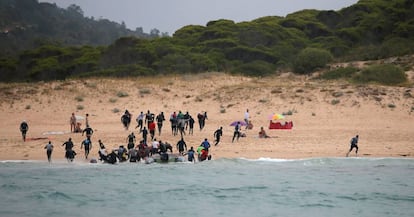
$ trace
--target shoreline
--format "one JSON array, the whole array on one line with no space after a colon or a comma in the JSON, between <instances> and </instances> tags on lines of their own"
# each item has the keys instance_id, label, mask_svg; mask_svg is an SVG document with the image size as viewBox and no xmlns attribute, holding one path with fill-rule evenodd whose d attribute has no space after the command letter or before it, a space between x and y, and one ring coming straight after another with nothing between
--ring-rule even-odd
<instances>
[{"instance_id":1,"label":"shoreline","mask_svg":"<svg viewBox=\"0 0 414 217\"><path fill-rule=\"evenodd\" d=\"M195 118L199 112L208 111L205 129L199 131L197 121L194 127L194 135L185 135L187 146L197 148L206 137L212 144L214 140L213 133L218 127L223 126L223 136L218 146L212 145L211 152L213 159L230 158L241 158L256 159L260 158L289 159L335 157L345 157L350 147L349 142L356 134L360 134L359 157L389 157L414 158L414 97L406 93L414 92L412 87L392 87L373 85L358 86L339 81L332 82L311 80L305 77L296 77L282 76L270 78L251 78L213 73L199 75L190 75L170 77L123 79L94 79L61 81L31 84L0 84L0 95L4 100L0 104L0 160L47 160L44 148L49 138L55 147L52 159L65 159L62 145L70 136L73 140L77 154L76 161L83 158L80 143L84 138L80 134L70 133L69 117L73 113L83 116L90 114L89 121L95 132L92 137L93 146L90 157L97 158L98 146L98 139L102 140L108 151L126 144L126 138L132 130L139 141L141 137L135 129L124 130L120 121L123 112L126 108L133 114L131 128L135 127L136 123L135 119L140 112L150 110L156 115L163 110L166 119L161 136L156 136L157 140L165 141L171 144L177 153L176 144L180 137L171 135L169 116L174 111L188 111ZM252 130L243 130L246 135L237 142L231 143L234 128L229 124L238 120L243 120L246 109L250 109L250 115L254 126ZM292 121L294 127L290 130L268 130L268 116L275 113L289 113L283 121ZM27 120L29 124L28 138L48 138L23 142L19 130L19 125L22 120ZM257 138L261 126L271 138ZM60 134L43 135L52 132L64 132Z\"/></svg>"}]
</instances>

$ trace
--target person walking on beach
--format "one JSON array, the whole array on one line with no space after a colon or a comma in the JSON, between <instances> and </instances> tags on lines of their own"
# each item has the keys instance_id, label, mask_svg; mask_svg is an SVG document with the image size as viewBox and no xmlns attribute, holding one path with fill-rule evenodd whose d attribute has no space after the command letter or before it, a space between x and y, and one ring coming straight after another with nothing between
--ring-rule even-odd
<instances>
[{"instance_id":1,"label":"person walking on beach","mask_svg":"<svg viewBox=\"0 0 414 217\"><path fill-rule=\"evenodd\" d=\"M75 132L76 128L76 120L77 122L75 114L73 112L70 118L71 132Z\"/></svg>"},{"instance_id":2,"label":"person walking on beach","mask_svg":"<svg viewBox=\"0 0 414 217\"><path fill-rule=\"evenodd\" d=\"M184 152L185 151L187 151L187 146L183 138L183 137L180 138L182 139L178 141L177 145L177 149L178 149L180 154L182 155Z\"/></svg>"},{"instance_id":3,"label":"person walking on beach","mask_svg":"<svg viewBox=\"0 0 414 217\"><path fill-rule=\"evenodd\" d=\"M88 125L86 127L82 132L82 137L84 134L85 132L86 134L86 136L89 140L91 137L91 136L93 133L94 132L92 128Z\"/></svg>"},{"instance_id":4,"label":"person walking on beach","mask_svg":"<svg viewBox=\"0 0 414 217\"><path fill-rule=\"evenodd\" d=\"M148 110L146 115L145 116L145 124L146 122L148 129L150 124L150 123L154 122L154 117L155 115Z\"/></svg>"},{"instance_id":5,"label":"person walking on beach","mask_svg":"<svg viewBox=\"0 0 414 217\"><path fill-rule=\"evenodd\" d=\"M26 135L29 128L29 127L26 121L24 119L20 125L20 129L24 143L26 140Z\"/></svg>"},{"instance_id":6,"label":"person walking on beach","mask_svg":"<svg viewBox=\"0 0 414 217\"><path fill-rule=\"evenodd\" d=\"M232 142L234 142L235 137L237 140L237 142L240 136L240 129L241 125L240 122L237 122L237 124L235 126L233 138L232 137Z\"/></svg>"},{"instance_id":7,"label":"person walking on beach","mask_svg":"<svg viewBox=\"0 0 414 217\"><path fill-rule=\"evenodd\" d=\"M190 115L188 123L189 125L189 130L188 134L191 135L193 135L194 124L195 122L194 118Z\"/></svg>"},{"instance_id":8,"label":"person walking on beach","mask_svg":"<svg viewBox=\"0 0 414 217\"><path fill-rule=\"evenodd\" d=\"M204 128L205 124L205 120L207 119L207 112L204 112L204 114L199 113L197 116L199 124L200 130L200 131Z\"/></svg>"},{"instance_id":9,"label":"person walking on beach","mask_svg":"<svg viewBox=\"0 0 414 217\"><path fill-rule=\"evenodd\" d=\"M218 129L214 132L215 142L216 140L215 146L217 146L220 141L220 139L223 133L222 128L221 126L219 129Z\"/></svg>"},{"instance_id":10,"label":"person walking on beach","mask_svg":"<svg viewBox=\"0 0 414 217\"><path fill-rule=\"evenodd\" d=\"M356 157L358 153L358 145L359 135L357 135L351 139L350 144L350 149L346 155L346 157L348 157L350 153L353 149L354 147L356 150Z\"/></svg>"},{"instance_id":11,"label":"person walking on beach","mask_svg":"<svg viewBox=\"0 0 414 217\"><path fill-rule=\"evenodd\" d=\"M142 130L144 118L145 116L143 112L141 110L141 112L138 116L136 120L137 122L137 126L134 128L138 128L139 127L141 132L141 130Z\"/></svg>"},{"instance_id":12,"label":"person walking on beach","mask_svg":"<svg viewBox=\"0 0 414 217\"><path fill-rule=\"evenodd\" d=\"M158 128L159 136L161 135L161 131L163 124L164 120L165 122L165 117L163 112L161 112L161 113L157 115L156 119Z\"/></svg>"},{"instance_id":13,"label":"person walking on beach","mask_svg":"<svg viewBox=\"0 0 414 217\"><path fill-rule=\"evenodd\" d=\"M145 126L144 126L142 130L139 132L143 134L142 135L144 143L147 143L147 139L148 131Z\"/></svg>"},{"instance_id":14,"label":"person walking on beach","mask_svg":"<svg viewBox=\"0 0 414 217\"><path fill-rule=\"evenodd\" d=\"M48 157L48 162L51 163L51 157L53 149L53 144L52 146L51 141L49 141L44 148L45 150L46 148L47 159Z\"/></svg>"},{"instance_id":15,"label":"person walking on beach","mask_svg":"<svg viewBox=\"0 0 414 217\"><path fill-rule=\"evenodd\" d=\"M152 122L147 125L149 125L148 128L151 138L151 140L153 140L155 136L156 123L154 122Z\"/></svg>"},{"instance_id":16,"label":"person walking on beach","mask_svg":"<svg viewBox=\"0 0 414 217\"><path fill-rule=\"evenodd\" d=\"M81 145L81 149L82 149L84 145L85 155L85 159L89 159L88 158L89 153L92 148L92 143L90 139L89 138L85 139L84 141L82 141Z\"/></svg>"}]
</instances>

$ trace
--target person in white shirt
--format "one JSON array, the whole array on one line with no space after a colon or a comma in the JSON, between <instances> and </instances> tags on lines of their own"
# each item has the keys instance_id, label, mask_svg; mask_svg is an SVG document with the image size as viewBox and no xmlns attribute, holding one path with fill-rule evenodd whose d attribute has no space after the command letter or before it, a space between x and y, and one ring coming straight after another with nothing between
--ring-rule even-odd
<instances>
[{"instance_id":1,"label":"person in white shirt","mask_svg":"<svg viewBox=\"0 0 414 217\"><path fill-rule=\"evenodd\" d=\"M153 140L152 145L151 155L154 155L152 154L158 153L159 146L159 142L154 138L154 142Z\"/></svg>"},{"instance_id":2,"label":"person in white shirt","mask_svg":"<svg viewBox=\"0 0 414 217\"><path fill-rule=\"evenodd\" d=\"M249 121L250 117L249 112L249 110L247 109L244 116L244 120L246 124L246 129L248 129Z\"/></svg>"}]
</instances>

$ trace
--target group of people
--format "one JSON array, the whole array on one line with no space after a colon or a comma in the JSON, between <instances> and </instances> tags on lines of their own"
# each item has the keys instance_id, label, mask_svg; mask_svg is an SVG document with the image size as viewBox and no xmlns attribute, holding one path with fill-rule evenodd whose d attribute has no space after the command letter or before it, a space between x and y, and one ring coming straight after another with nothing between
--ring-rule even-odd
<instances>
[{"instance_id":1,"label":"group of people","mask_svg":"<svg viewBox=\"0 0 414 217\"><path fill-rule=\"evenodd\" d=\"M127 136L128 143L126 148L121 144L118 149L113 149L110 154L107 152L104 145L100 139L99 144L100 148L98 152L99 156L99 160L105 163L113 164L117 162L124 162L129 160L129 162L140 162L142 158L145 162L149 162L147 160L157 154L159 155L161 161L168 161L168 152L172 154L173 152L173 146L167 142L157 141L156 137L149 145L143 140L140 141L138 145L135 145L135 137L133 133L132 133ZM187 149L187 145L183 137L177 142L176 146L179 156L187 156L188 162L196 162L196 152L192 146L188 151ZM206 138L200 145L197 149L197 154L199 162L206 160L210 160L211 156L209 153L210 144Z\"/></svg>"},{"instance_id":2,"label":"group of people","mask_svg":"<svg viewBox=\"0 0 414 217\"><path fill-rule=\"evenodd\" d=\"M164 112L160 112L157 116L149 110L145 114L141 111L136 119L137 125L135 129L139 128L139 132L145 136L144 140L147 140L146 136L149 132L152 140L155 136L156 128L160 137L164 123L166 120ZM172 135L176 136L179 132L182 138L182 136L186 135L186 129L188 134L192 136L193 132L195 120L188 112L184 113L180 111L178 113L174 111L170 116L169 119L171 125L171 129ZM132 118L132 115L127 109L122 116L121 121L127 131ZM200 131L204 128L207 117L207 112L197 113L198 124L199 122Z\"/></svg>"},{"instance_id":3,"label":"group of people","mask_svg":"<svg viewBox=\"0 0 414 217\"><path fill-rule=\"evenodd\" d=\"M122 162L128 160L131 162L138 162L142 159L145 159L155 154L168 157L167 151L173 152L172 146L167 142L158 141L155 137L155 129L158 125L158 135L161 135L161 131L163 126L163 122L166 120L163 111L156 116L148 110L146 114L142 112L136 117L137 125L134 129L139 128L139 133L142 134L142 140L136 145L136 138L133 132L127 136L127 149L122 145L108 153L107 152L103 143L99 139L99 149L98 153L101 161L109 163L115 163L118 161ZM169 120L171 123L172 135L177 135L180 131L181 138L176 145L178 152L181 156L187 156L188 161L195 161L196 157L200 161L211 159L209 152L210 144L206 138L195 151L192 146L188 151L186 142L183 140L187 129L189 135L193 134L194 120L191 115L187 112L185 114L180 111L178 113L174 112L170 115ZM87 160L92 147L92 142L91 137L93 133L93 129L89 126L88 114L86 114L85 124L86 128L80 131L82 135L86 134L86 138L81 143L80 148L84 150L85 156ZM62 144L65 148L65 158L69 161L73 161L77 154L73 149L74 145L71 138ZM234 127L234 133L232 138L232 142L237 141L244 136L241 130L242 124L240 121ZM122 116L121 121L128 130L132 115L127 109ZM213 134L215 141L214 147L219 144L223 135L223 127L219 127ZM207 117L207 112L197 114L197 118L199 123L200 131L204 128ZM357 135L350 140L351 147L346 155L348 157L351 151L355 148L358 155L358 142L359 136ZM26 141L26 135L29 129L28 123L24 120L20 125L20 130L22 134L23 141ZM70 120L71 128L71 132L79 132L76 117L73 112ZM51 158L54 147L50 140L45 147L48 161L51 162ZM259 138L269 138L262 126L259 132ZM249 112L247 108L244 118L245 123L251 123ZM253 127L246 124L246 130ZM150 133L151 139L147 140Z\"/></svg>"}]
</instances>

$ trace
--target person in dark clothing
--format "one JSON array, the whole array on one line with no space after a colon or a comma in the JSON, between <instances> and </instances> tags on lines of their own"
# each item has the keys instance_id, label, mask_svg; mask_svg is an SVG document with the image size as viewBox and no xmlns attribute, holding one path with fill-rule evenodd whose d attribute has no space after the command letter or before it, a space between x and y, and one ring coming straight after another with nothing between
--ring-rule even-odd
<instances>
[{"instance_id":1,"label":"person in dark clothing","mask_svg":"<svg viewBox=\"0 0 414 217\"><path fill-rule=\"evenodd\" d=\"M188 157L188 161L193 162L195 162L195 152L192 146L189 151L187 153Z\"/></svg>"},{"instance_id":2,"label":"person in dark clothing","mask_svg":"<svg viewBox=\"0 0 414 217\"><path fill-rule=\"evenodd\" d=\"M193 133L194 125L195 121L191 115L189 118L188 125L189 123L189 135L193 135Z\"/></svg>"},{"instance_id":3,"label":"person in dark clothing","mask_svg":"<svg viewBox=\"0 0 414 217\"><path fill-rule=\"evenodd\" d=\"M141 132L143 137L143 139L144 143L148 143L147 142L148 131L146 127L145 126Z\"/></svg>"},{"instance_id":4,"label":"person in dark clothing","mask_svg":"<svg viewBox=\"0 0 414 217\"><path fill-rule=\"evenodd\" d=\"M205 124L205 120L207 119L207 112L204 112L204 114L199 113L197 116L199 124L200 130L200 131L204 128Z\"/></svg>"},{"instance_id":5,"label":"person in dark clothing","mask_svg":"<svg viewBox=\"0 0 414 217\"><path fill-rule=\"evenodd\" d=\"M358 153L358 145L359 135L357 135L351 139L350 144L350 148L346 156L347 157L348 157L351 151L355 148L356 150L356 157Z\"/></svg>"},{"instance_id":6,"label":"person in dark clothing","mask_svg":"<svg viewBox=\"0 0 414 217\"><path fill-rule=\"evenodd\" d=\"M188 111L184 114L185 126L185 130L189 129L188 128L190 116L189 112Z\"/></svg>"},{"instance_id":7,"label":"person in dark clothing","mask_svg":"<svg viewBox=\"0 0 414 217\"><path fill-rule=\"evenodd\" d=\"M133 132L132 133L128 135L127 140L128 143L127 144L128 150L132 148L134 148L135 144L136 138Z\"/></svg>"},{"instance_id":8,"label":"person in dark clothing","mask_svg":"<svg viewBox=\"0 0 414 217\"><path fill-rule=\"evenodd\" d=\"M93 133L94 132L92 128L88 125L86 127L82 132L82 136L83 136L85 132L86 134L87 139L89 139L90 141L91 136Z\"/></svg>"},{"instance_id":9,"label":"person in dark clothing","mask_svg":"<svg viewBox=\"0 0 414 217\"><path fill-rule=\"evenodd\" d=\"M159 115L158 114L156 118L158 129L159 135L161 135L161 131L163 124L163 123L165 120L164 114L162 111Z\"/></svg>"},{"instance_id":10,"label":"person in dark clothing","mask_svg":"<svg viewBox=\"0 0 414 217\"><path fill-rule=\"evenodd\" d=\"M24 119L20 125L20 129L24 143L26 140L26 135L29 128L29 127L26 121Z\"/></svg>"},{"instance_id":11,"label":"person in dark clothing","mask_svg":"<svg viewBox=\"0 0 414 217\"><path fill-rule=\"evenodd\" d=\"M215 146L217 146L220 141L220 139L223 133L222 128L221 126L219 129L218 129L214 132L215 142L216 140Z\"/></svg>"},{"instance_id":12,"label":"person in dark clothing","mask_svg":"<svg viewBox=\"0 0 414 217\"><path fill-rule=\"evenodd\" d=\"M108 156L104 145L101 140L98 141L99 143L100 148L98 152L100 159L98 160L105 162L107 162Z\"/></svg>"},{"instance_id":13,"label":"person in dark clothing","mask_svg":"<svg viewBox=\"0 0 414 217\"><path fill-rule=\"evenodd\" d=\"M177 149L178 149L180 154L182 155L184 152L185 151L187 151L187 146L183 138L180 138L182 139L178 141L177 145Z\"/></svg>"},{"instance_id":14,"label":"person in dark clothing","mask_svg":"<svg viewBox=\"0 0 414 217\"><path fill-rule=\"evenodd\" d=\"M149 124L154 122L154 114L152 113L148 110L146 115L145 118L145 123L146 123L148 128L149 128Z\"/></svg>"},{"instance_id":15,"label":"person in dark clothing","mask_svg":"<svg viewBox=\"0 0 414 217\"><path fill-rule=\"evenodd\" d=\"M65 150L67 151L68 150L72 150L72 149L74 146L71 138L69 138L68 141L67 141L61 145L64 146L65 146Z\"/></svg>"},{"instance_id":16,"label":"person in dark clothing","mask_svg":"<svg viewBox=\"0 0 414 217\"><path fill-rule=\"evenodd\" d=\"M131 121L132 115L127 109L124 114L121 117L121 121L124 126L124 127L127 131L129 127Z\"/></svg>"},{"instance_id":17,"label":"person in dark clothing","mask_svg":"<svg viewBox=\"0 0 414 217\"><path fill-rule=\"evenodd\" d=\"M117 161L117 154L114 152L116 151L112 151L107 157L107 162L111 164L115 164Z\"/></svg>"},{"instance_id":18,"label":"person in dark clothing","mask_svg":"<svg viewBox=\"0 0 414 217\"><path fill-rule=\"evenodd\" d=\"M82 140L81 146L81 150L84 145L85 155L85 159L89 159L88 158L89 153L92 148L92 143L90 139L89 138L85 139L83 142Z\"/></svg>"},{"instance_id":19,"label":"person in dark clothing","mask_svg":"<svg viewBox=\"0 0 414 217\"><path fill-rule=\"evenodd\" d=\"M240 130L241 126L240 122L238 122L235 127L234 134L232 140L233 143L235 138L237 139L237 142L240 136Z\"/></svg>"}]
</instances>

